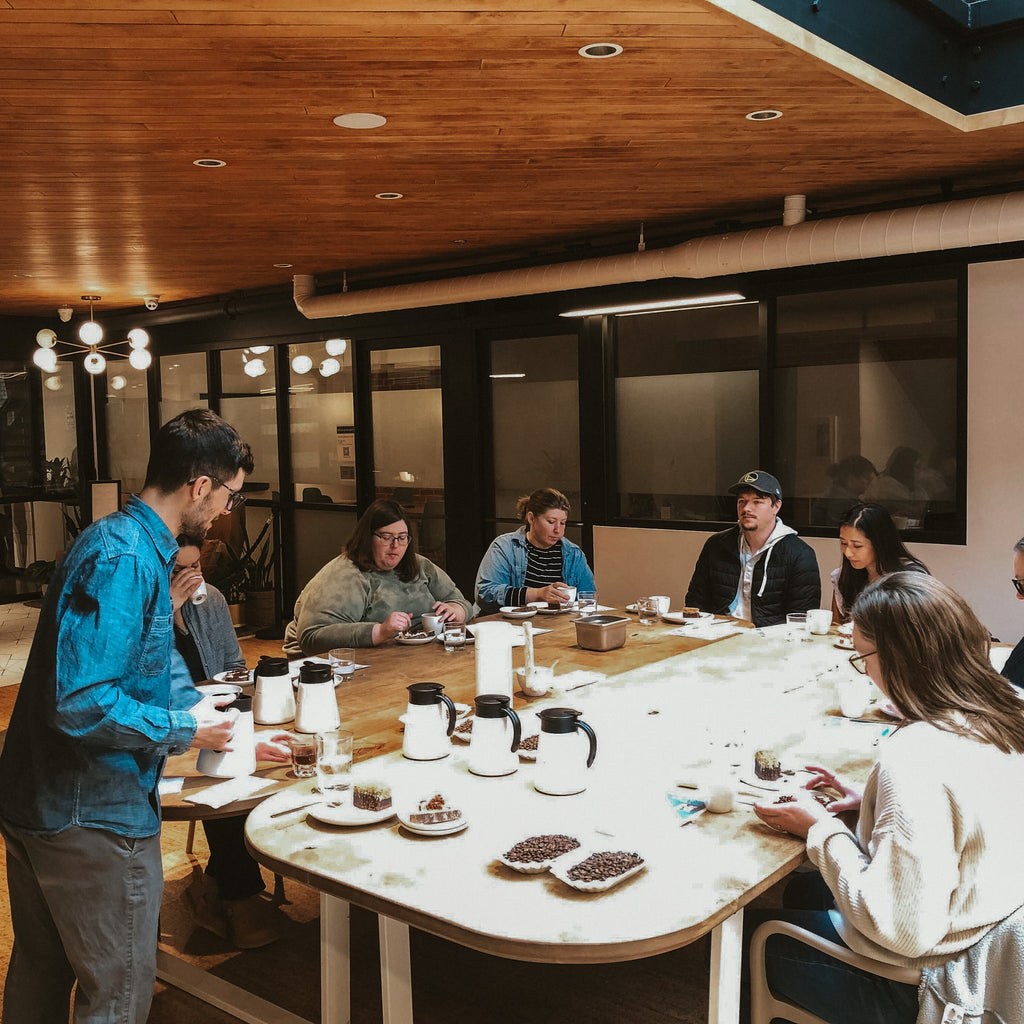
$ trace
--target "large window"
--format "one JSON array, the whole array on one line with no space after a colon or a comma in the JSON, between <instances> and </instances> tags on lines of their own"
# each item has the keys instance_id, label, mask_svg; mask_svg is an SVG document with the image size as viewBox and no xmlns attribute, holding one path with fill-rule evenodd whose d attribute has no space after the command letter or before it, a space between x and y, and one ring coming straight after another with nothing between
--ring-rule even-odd
<instances>
[{"instance_id":1,"label":"large window","mask_svg":"<svg viewBox=\"0 0 1024 1024\"><path fill-rule=\"evenodd\" d=\"M125 361L109 362L105 378L107 387L106 404L107 434L110 478L121 481L122 495L140 492L144 483L149 453L149 410L147 371L136 369Z\"/></svg>"},{"instance_id":2,"label":"large window","mask_svg":"<svg viewBox=\"0 0 1024 1024\"><path fill-rule=\"evenodd\" d=\"M246 484L246 492L257 499L270 498L279 485L277 438L276 379L273 349L265 346L236 350L225 350L220 353L222 397L220 413L252 447L255 465L254 472Z\"/></svg>"},{"instance_id":3,"label":"large window","mask_svg":"<svg viewBox=\"0 0 1024 1024\"><path fill-rule=\"evenodd\" d=\"M775 380L775 470L786 492L788 522L835 528L842 514L858 500L876 500L887 507L901 528L947 534L956 529L956 458L959 423L957 392L958 344L957 281L942 280L786 296L779 298Z\"/></svg>"},{"instance_id":4,"label":"large window","mask_svg":"<svg viewBox=\"0 0 1024 1024\"><path fill-rule=\"evenodd\" d=\"M617 344L615 394L619 516L630 520L720 520L728 514L720 498L741 473L757 465L759 445L759 316L757 303L614 317Z\"/></svg>"}]
</instances>

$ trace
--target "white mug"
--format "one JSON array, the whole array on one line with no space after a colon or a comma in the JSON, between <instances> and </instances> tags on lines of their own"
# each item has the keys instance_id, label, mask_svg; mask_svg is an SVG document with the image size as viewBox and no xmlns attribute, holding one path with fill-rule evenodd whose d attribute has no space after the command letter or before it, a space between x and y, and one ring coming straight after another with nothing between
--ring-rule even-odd
<instances>
[{"instance_id":1,"label":"white mug","mask_svg":"<svg viewBox=\"0 0 1024 1024\"><path fill-rule=\"evenodd\" d=\"M436 636L441 634L443 627L443 621L442 617L436 614L427 613L421 616L421 620L422 628L425 632L432 633Z\"/></svg>"},{"instance_id":2,"label":"white mug","mask_svg":"<svg viewBox=\"0 0 1024 1024\"><path fill-rule=\"evenodd\" d=\"M649 600L654 601L659 615L665 615L670 609L670 597L665 595L656 595L649 598Z\"/></svg>"},{"instance_id":3,"label":"white mug","mask_svg":"<svg viewBox=\"0 0 1024 1024\"><path fill-rule=\"evenodd\" d=\"M190 600L193 605L198 605L202 604L207 600L208 592L206 581L203 579L191 596Z\"/></svg>"},{"instance_id":4,"label":"white mug","mask_svg":"<svg viewBox=\"0 0 1024 1024\"><path fill-rule=\"evenodd\" d=\"M807 623L809 631L813 634L818 635L823 635L828 633L832 620L832 615L830 610L822 609L812 609L807 612Z\"/></svg>"}]
</instances>

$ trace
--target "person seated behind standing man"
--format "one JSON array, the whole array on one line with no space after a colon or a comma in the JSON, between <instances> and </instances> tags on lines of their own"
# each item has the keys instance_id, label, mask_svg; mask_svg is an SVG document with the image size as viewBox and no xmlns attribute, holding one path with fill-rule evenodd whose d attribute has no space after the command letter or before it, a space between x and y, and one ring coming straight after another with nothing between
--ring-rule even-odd
<instances>
[{"instance_id":1,"label":"person seated behind standing man","mask_svg":"<svg viewBox=\"0 0 1024 1024\"><path fill-rule=\"evenodd\" d=\"M414 540L401 505L383 498L372 503L358 522L342 553L322 568L305 587L296 601L294 615L285 632L284 651L292 656L321 653L337 647L367 647L379 645L420 624L421 615L435 613L445 621L467 622L472 609L450 577L438 566L416 553Z\"/></svg>"},{"instance_id":2,"label":"person seated behind standing man","mask_svg":"<svg viewBox=\"0 0 1024 1024\"><path fill-rule=\"evenodd\" d=\"M712 536L705 542L691 577L684 604L706 611L752 621L757 627L784 623L788 613L818 608L821 594L820 576L814 551L778 518L782 503L781 486L775 477L761 470L754 470L744 475L728 492L737 496L738 524Z\"/></svg>"},{"instance_id":3,"label":"person seated behind standing man","mask_svg":"<svg viewBox=\"0 0 1024 1024\"><path fill-rule=\"evenodd\" d=\"M887 509L876 503L862 503L849 510L844 516L840 526L841 566L830 573L833 587L832 608L834 622L845 622L857 597L866 586L881 577L896 571L909 571L929 574L926 566L912 555L903 543Z\"/></svg>"},{"instance_id":4,"label":"person seated behind standing man","mask_svg":"<svg viewBox=\"0 0 1024 1024\"><path fill-rule=\"evenodd\" d=\"M261 947L280 936L270 904L259 895L266 889L261 869L244 844L245 813L228 817L202 819L210 853L204 876L196 877L187 887L184 898L198 924L244 949ZM177 537L179 547L170 587L174 619L176 664L171 671L182 676L180 683L176 680L173 706L191 707L202 697L192 685L213 678L220 673L246 667L225 598L217 588L207 583L207 597L201 604L193 604L191 599L203 581L200 565L201 538L184 532ZM256 759L286 764L290 759L287 731L256 743Z\"/></svg>"},{"instance_id":5,"label":"person seated behind standing man","mask_svg":"<svg viewBox=\"0 0 1024 1024\"><path fill-rule=\"evenodd\" d=\"M811 523L816 526L839 526L846 511L861 502L861 496L876 477L877 472L871 461L860 455L850 455L828 468L827 474L832 481L831 485L813 504L811 514Z\"/></svg>"},{"instance_id":6,"label":"person seated behind standing man","mask_svg":"<svg viewBox=\"0 0 1024 1024\"><path fill-rule=\"evenodd\" d=\"M8 883L14 939L4 990L4 1022L67 1021L74 987L74 1020L144 1024L155 984L159 912L163 888L158 781L166 755L189 748L221 749L230 744L236 714L219 711L209 696L187 711L171 709L172 605L168 585L181 530L204 534L215 520L237 506L244 478L253 468L251 451L230 425L208 409L193 409L172 418L154 436L143 489L120 509L85 528L59 565L46 595L0 759L0 826L6 842Z\"/></svg>"},{"instance_id":7,"label":"person seated behind standing man","mask_svg":"<svg viewBox=\"0 0 1024 1024\"><path fill-rule=\"evenodd\" d=\"M1010 654L1001 671L1002 675L1018 687L1024 689L1024 638L1022 638ZM1012 581L1018 600L1024 600L1024 536L1015 545L1013 551L1013 565L1014 575Z\"/></svg>"},{"instance_id":8,"label":"person seated behind standing man","mask_svg":"<svg viewBox=\"0 0 1024 1024\"><path fill-rule=\"evenodd\" d=\"M898 571L867 586L853 607L853 667L870 677L901 715L901 725L879 742L877 759L862 789L813 764L806 789L828 786L842 795L825 807L813 799L754 805L757 816L772 828L804 839L817 873L794 875L783 896L785 910L749 910L743 921L747 933L765 919L784 919L877 961L912 968L938 968L957 960L1024 904L1024 873L1020 872L1021 823L1007 796L1024 787L1024 703L989 663L989 635L964 599L932 576ZM766 945L766 978L773 993L834 1024L914 1024L919 1014L919 988L864 972L788 937L771 935ZM1008 1015L984 1016L984 1020L1021 1020L1020 978L986 977L982 960L974 963L987 1005ZM836 814L859 810L855 832L850 830Z\"/></svg>"},{"instance_id":9,"label":"person seated behind standing man","mask_svg":"<svg viewBox=\"0 0 1024 1024\"><path fill-rule=\"evenodd\" d=\"M482 614L490 614L502 607L523 605L531 602L566 603L569 599L568 586L587 591L595 589L594 575L582 550L563 536L571 505L565 495L554 488L541 488L517 500L517 516L524 525L515 531L501 535L494 539L485 553L479 567L475 587L475 597Z\"/></svg>"}]
</instances>

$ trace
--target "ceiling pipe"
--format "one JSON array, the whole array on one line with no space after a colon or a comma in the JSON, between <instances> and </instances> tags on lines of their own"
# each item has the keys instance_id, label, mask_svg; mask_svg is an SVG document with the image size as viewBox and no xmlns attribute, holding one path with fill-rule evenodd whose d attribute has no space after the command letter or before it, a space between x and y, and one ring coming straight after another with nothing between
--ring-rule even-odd
<instances>
[{"instance_id":1,"label":"ceiling pipe","mask_svg":"<svg viewBox=\"0 0 1024 1024\"><path fill-rule=\"evenodd\" d=\"M1024 191L759 229L694 239L669 248L510 271L317 296L313 275L296 275L293 279L294 300L299 313L310 319L435 306L670 278L696 279L1014 242L1024 240Z\"/></svg>"},{"instance_id":2,"label":"ceiling pipe","mask_svg":"<svg viewBox=\"0 0 1024 1024\"><path fill-rule=\"evenodd\" d=\"M796 224L803 223L806 219L806 196L801 194L795 194L784 197L783 226L791 226Z\"/></svg>"}]
</instances>

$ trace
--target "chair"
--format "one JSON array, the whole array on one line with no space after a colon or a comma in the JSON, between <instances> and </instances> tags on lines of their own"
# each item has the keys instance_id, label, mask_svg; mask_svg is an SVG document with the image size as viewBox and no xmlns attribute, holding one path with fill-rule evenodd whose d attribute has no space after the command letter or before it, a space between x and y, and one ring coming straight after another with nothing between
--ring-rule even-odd
<instances>
[{"instance_id":1,"label":"chair","mask_svg":"<svg viewBox=\"0 0 1024 1024\"><path fill-rule=\"evenodd\" d=\"M776 1018L798 1024L829 1024L823 1019L772 994L766 980L764 953L766 940L773 934L785 935L823 952L836 959L866 972L898 982L917 985L922 977L919 969L895 966L871 959L788 922L771 919L759 926L752 935L749 955L751 986L751 1024L768 1024Z\"/></svg>"}]
</instances>

